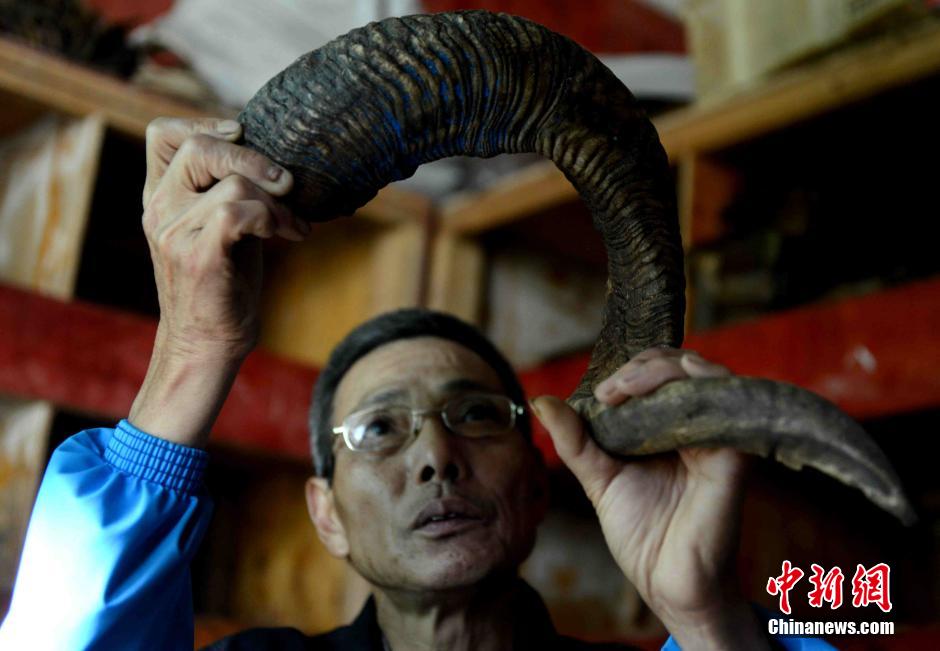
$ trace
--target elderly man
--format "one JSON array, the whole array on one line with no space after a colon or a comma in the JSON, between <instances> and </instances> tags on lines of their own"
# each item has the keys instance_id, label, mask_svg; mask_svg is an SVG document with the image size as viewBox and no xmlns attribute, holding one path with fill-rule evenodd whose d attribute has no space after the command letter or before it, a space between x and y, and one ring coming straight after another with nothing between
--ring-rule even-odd
<instances>
[{"instance_id":1,"label":"elderly man","mask_svg":"<svg viewBox=\"0 0 940 651\"><path fill-rule=\"evenodd\" d=\"M311 230L276 201L291 189L291 174L259 154L239 146L240 125L220 120L157 120L148 130L143 224L151 249L162 312L149 371L128 417L115 428L82 431L61 445L53 456L37 498L10 612L0 633L0 641L9 649L184 649L193 646L189 564L208 522L210 505L200 486L208 434L240 365L257 340L262 238L303 239ZM311 421L316 474L306 485L309 514L328 552L347 560L372 586L372 596L354 624L311 639L292 629L255 629L219 642L217 649L537 649L622 648L583 643L557 635L538 595L517 577L517 568L530 552L548 501L545 468L531 440L522 391L509 365L482 335L457 319L419 309L382 316L356 329L337 347L317 383ZM673 635L666 647L689 649L769 649L775 644L738 591L733 565L745 459L730 450L684 450L674 456L625 462L606 455L588 438L576 413L559 399L541 396L530 404L594 506L615 561ZM595 388L598 399L613 405L678 378L728 373L692 353L663 349L645 351Z\"/></svg>"}]
</instances>

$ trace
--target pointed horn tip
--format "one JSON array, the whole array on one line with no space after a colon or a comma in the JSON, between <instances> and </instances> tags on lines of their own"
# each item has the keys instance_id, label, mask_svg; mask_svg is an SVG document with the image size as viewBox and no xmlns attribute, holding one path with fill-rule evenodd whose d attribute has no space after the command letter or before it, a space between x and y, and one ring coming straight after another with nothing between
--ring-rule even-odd
<instances>
[{"instance_id":1,"label":"pointed horn tip","mask_svg":"<svg viewBox=\"0 0 940 651\"><path fill-rule=\"evenodd\" d=\"M919 522L919 517L910 502L901 490L897 489L891 495L883 496L876 498L870 495L868 496L871 501L895 517L904 527L911 527L915 525Z\"/></svg>"},{"instance_id":2,"label":"pointed horn tip","mask_svg":"<svg viewBox=\"0 0 940 651\"><path fill-rule=\"evenodd\" d=\"M817 395L790 384L737 376L732 378L691 379L671 382L649 396L631 400L617 408L609 408L580 390L568 400L589 424L592 432L602 447L615 454L639 456L672 450L686 446L728 446L775 461L795 470L810 467L860 491L869 501L895 517L905 526L911 526L919 520L902 489L900 479L878 447L858 424L835 406ZM779 430L780 424L793 419L781 418L781 409L788 404L793 405L805 426L798 432ZM827 438L841 442L834 449L838 455L808 454L805 443L822 442ZM763 399L752 393L747 405L729 405L728 390L745 388L757 390ZM720 431L738 429L746 420L750 423L730 438L716 435ZM758 409L759 413L741 414L739 409ZM757 430L768 432L763 436L754 436ZM692 420L700 423L698 427L691 426ZM805 445L793 446L794 440Z\"/></svg>"}]
</instances>

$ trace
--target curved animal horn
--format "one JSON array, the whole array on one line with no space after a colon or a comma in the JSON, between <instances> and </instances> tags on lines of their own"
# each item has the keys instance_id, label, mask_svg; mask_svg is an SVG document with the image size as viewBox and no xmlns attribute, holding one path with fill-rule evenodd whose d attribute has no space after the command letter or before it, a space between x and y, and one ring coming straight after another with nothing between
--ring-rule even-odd
<instances>
[{"instance_id":1,"label":"curved animal horn","mask_svg":"<svg viewBox=\"0 0 940 651\"><path fill-rule=\"evenodd\" d=\"M289 168L296 181L290 201L296 213L318 222L357 210L389 182L411 176L420 164L455 155L487 157L502 153L536 152L554 161L583 197L608 250L608 295L601 331L587 371L569 402L591 422L599 445L620 456L646 453L647 447L614 435L618 427L598 426L603 408L593 399L593 387L637 353L652 346L681 346L684 309L683 256L673 198L674 188L666 156L654 128L627 88L594 56L569 39L525 19L481 10L387 19L353 31L305 55L266 84L240 114L247 143ZM799 431L827 437L888 479L875 489L870 484L871 475L856 463L832 464L826 450L804 446L805 434L782 438L772 426L786 419L770 420L771 430L746 433L772 445L742 445L741 437L717 440L715 432L679 439L669 418L649 421L641 440L659 450L699 444L728 444L813 466L865 491L873 500L906 521L913 517L890 465L864 433L820 429L836 408L817 405L799 416L806 419ZM732 426L737 415L719 384L688 380L673 384L686 384L716 424ZM630 413L662 409L658 391L648 398L628 401ZM775 385L760 384L766 403L785 413L786 404ZM615 425L628 416L624 408L604 411L602 422Z\"/></svg>"}]
</instances>

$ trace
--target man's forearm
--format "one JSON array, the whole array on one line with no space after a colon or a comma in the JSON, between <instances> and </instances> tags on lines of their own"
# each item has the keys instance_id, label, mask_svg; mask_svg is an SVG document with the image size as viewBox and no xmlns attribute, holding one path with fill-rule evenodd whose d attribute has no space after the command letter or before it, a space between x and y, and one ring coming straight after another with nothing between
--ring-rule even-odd
<instances>
[{"instance_id":1,"label":"man's forearm","mask_svg":"<svg viewBox=\"0 0 940 651\"><path fill-rule=\"evenodd\" d=\"M152 435L175 443L200 448L205 446L211 429L231 388L243 358L242 354L220 347L194 346L187 350L174 343L159 329L147 375L133 404L128 419L136 427Z\"/></svg>"}]
</instances>

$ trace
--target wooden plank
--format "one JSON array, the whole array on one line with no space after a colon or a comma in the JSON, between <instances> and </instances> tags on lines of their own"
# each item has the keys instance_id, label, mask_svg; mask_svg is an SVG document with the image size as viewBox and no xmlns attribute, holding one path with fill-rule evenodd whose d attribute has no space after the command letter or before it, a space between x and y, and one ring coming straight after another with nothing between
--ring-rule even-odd
<instances>
[{"instance_id":1,"label":"wooden plank","mask_svg":"<svg viewBox=\"0 0 940 651\"><path fill-rule=\"evenodd\" d=\"M351 329L371 314L373 299L371 259L376 240L385 227L362 221L351 220L318 225L307 241L282 247L277 255L267 256L265 272L265 291L263 295L261 345L278 354L309 365L322 367L334 345Z\"/></svg>"},{"instance_id":2,"label":"wooden plank","mask_svg":"<svg viewBox=\"0 0 940 651\"><path fill-rule=\"evenodd\" d=\"M62 298L72 296L104 133L103 121L93 116L78 120L45 115L21 133L7 137L0 145L0 280ZM0 610L4 610L14 581L25 531L35 492L43 467L55 407L47 401L1 398L0 403L0 572Z\"/></svg>"},{"instance_id":3,"label":"wooden plank","mask_svg":"<svg viewBox=\"0 0 940 651\"><path fill-rule=\"evenodd\" d=\"M654 121L666 150L673 160L686 153L708 151L727 147L888 90L940 73L940 20L927 20L910 28L890 32L873 40L835 53L815 63L781 72L764 83L729 97L696 105L663 115Z\"/></svg>"},{"instance_id":4,"label":"wooden plank","mask_svg":"<svg viewBox=\"0 0 940 651\"><path fill-rule=\"evenodd\" d=\"M49 114L22 133L6 139L0 146L0 240L17 245L0 247L0 280L65 298L72 295L104 136L104 124L95 116L77 120L65 120Z\"/></svg>"},{"instance_id":5,"label":"wooden plank","mask_svg":"<svg viewBox=\"0 0 940 651\"><path fill-rule=\"evenodd\" d=\"M403 222L409 222L423 224L430 218L433 208L433 201L424 195L398 187L394 185L389 185L379 191L375 198L357 211L355 216L369 219L378 223L389 224Z\"/></svg>"},{"instance_id":6,"label":"wooden plank","mask_svg":"<svg viewBox=\"0 0 940 651\"><path fill-rule=\"evenodd\" d=\"M739 373L792 382L818 392L860 419L940 406L940 377L933 371L940 363L940 279L931 279L858 298L806 307L747 323L688 336L687 346ZM112 418L124 417L145 373L156 325L153 321L116 310L77 303L65 303L6 286L0 288L0 378L0 392L28 398L46 399L71 408ZM257 350L246 363L214 433L215 441L307 459L306 410L315 370ZM587 353L559 360L519 374L528 393L566 395L574 388L587 364Z\"/></svg>"},{"instance_id":7,"label":"wooden plank","mask_svg":"<svg viewBox=\"0 0 940 651\"><path fill-rule=\"evenodd\" d=\"M426 289L430 252L429 245L430 223L404 223L382 231L375 241L370 259L372 300L370 313L363 315L362 319L395 309L417 306L422 303Z\"/></svg>"},{"instance_id":8,"label":"wooden plank","mask_svg":"<svg viewBox=\"0 0 940 651\"><path fill-rule=\"evenodd\" d=\"M539 212L564 202L578 199L578 194L571 184L551 161L529 166L482 191L458 194L443 202L438 213L442 229L466 235L479 233Z\"/></svg>"},{"instance_id":9,"label":"wooden plank","mask_svg":"<svg viewBox=\"0 0 940 651\"><path fill-rule=\"evenodd\" d=\"M0 88L31 99L62 113L74 115L100 114L109 126L123 133L143 139L147 124L157 116L198 117L208 115L204 110L164 96L137 88L121 80L68 61L59 56L41 51L8 38L0 38Z\"/></svg>"},{"instance_id":10,"label":"wooden plank","mask_svg":"<svg viewBox=\"0 0 940 651\"><path fill-rule=\"evenodd\" d=\"M53 407L49 402L32 400L24 401L0 396L0 618L6 610L19 563L21 549L40 476L45 464L47 440L53 417Z\"/></svg>"},{"instance_id":11,"label":"wooden plank","mask_svg":"<svg viewBox=\"0 0 940 651\"><path fill-rule=\"evenodd\" d=\"M892 32L875 40L836 53L818 62L780 73L762 85L728 98L667 113L652 120L671 160L727 147L894 88L940 73L940 21L930 20L905 30ZM557 204L578 199L576 190L552 162L529 167L482 191L457 196L443 203L440 213L443 227L461 233L478 233L525 217Z\"/></svg>"},{"instance_id":12,"label":"wooden plank","mask_svg":"<svg viewBox=\"0 0 940 651\"><path fill-rule=\"evenodd\" d=\"M0 130L9 130L24 123L23 103L41 106L70 115L82 116L90 114L98 114L107 126L136 138L143 140L148 123L160 116L188 117L235 116L236 112L222 107L211 112L162 95L138 88L131 84L9 39L0 37L0 92L17 99L15 103L0 109ZM361 216L382 223L425 219L431 209L431 200L420 194L391 186L380 191L379 195L356 213Z\"/></svg>"},{"instance_id":13,"label":"wooden plank","mask_svg":"<svg viewBox=\"0 0 940 651\"><path fill-rule=\"evenodd\" d=\"M688 335L684 347L698 351L705 357L728 366L737 374L764 377L792 383L813 391L832 401L855 418L867 419L940 406L940 375L936 371L940 363L940 278L933 278L861 297L809 306L769 316L751 322ZM589 360L587 352L551 362L519 373L528 395L548 393L565 397L575 388ZM537 439L546 451L552 449L545 433Z\"/></svg>"},{"instance_id":14,"label":"wooden plank","mask_svg":"<svg viewBox=\"0 0 940 651\"><path fill-rule=\"evenodd\" d=\"M112 309L79 302L64 302L5 285L0 286L0 372L0 393L30 399L48 400L59 406L112 419L125 417L144 377L149 360L156 329L154 320ZM307 461L309 457L306 420L312 386L316 376L316 369L281 358L263 350L251 354L243 366L213 431L213 442Z\"/></svg>"},{"instance_id":15,"label":"wooden plank","mask_svg":"<svg viewBox=\"0 0 940 651\"><path fill-rule=\"evenodd\" d=\"M333 222L316 226L313 236L303 243L282 247L277 256L269 256L265 272L266 286L263 300L261 344L273 352L313 366L323 366L335 345L353 328L369 318L387 310L418 305L421 301L428 254L426 242L427 227L414 221L393 225L381 225L361 220Z\"/></svg>"},{"instance_id":16,"label":"wooden plank","mask_svg":"<svg viewBox=\"0 0 940 651\"><path fill-rule=\"evenodd\" d=\"M466 321L479 325L483 298L483 292L485 256L481 242L447 230L440 230L434 239L432 246L427 307L453 314Z\"/></svg>"}]
</instances>

